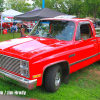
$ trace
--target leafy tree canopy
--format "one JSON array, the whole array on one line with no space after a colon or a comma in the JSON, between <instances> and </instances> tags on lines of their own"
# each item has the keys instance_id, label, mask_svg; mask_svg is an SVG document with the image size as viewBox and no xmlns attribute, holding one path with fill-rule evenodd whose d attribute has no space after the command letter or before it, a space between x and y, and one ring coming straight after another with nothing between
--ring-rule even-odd
<instances>
[{"instance_id":1,"label":"leafy tree canopy","mask_svg":"<svg viewBox=\"0 0 100 100\"><path fill-rule=\"evenodd\" d=\"M25 0L7 0L6 7L6 9L10 9L10 8L21 12L25 13L29 11L33 10L33 7L32 9L31 4L27 3L25 3Z\"/></svg>"},{"instance_id":2,"label":"leafy tree canopy","mask_svg":"<svg viewBox=\"0 0 100 100\"><path fill-rule=\"evenodd\" d=\"M4 8L3 3L4 5L4 0L0 0L0 12L3 12Z\"/></svg>"},{"instance_id":3,"label":"leafy tree canopy","mask_svg":"<svg viewBox=\"0 0 100 100\"><path fill-rule=\"evenodd\" d=\"M100 0L45 0L45 7L48 8L55 10L71 15L76 15L78 17L86 17L88 16L93 17L95 18L100 16ZM10 9L11 8L15 10L17 10L21 12L25 12L24 13L28 11L32 10L36 8L42 8L42 0L34 0L35 4L34 2L32 8L31 5L27 3L25 3L25 0L7 0L7 4L6 9ZM4 0L0 0L0 2L2 1Z\"/></svg>"}]
</instances>

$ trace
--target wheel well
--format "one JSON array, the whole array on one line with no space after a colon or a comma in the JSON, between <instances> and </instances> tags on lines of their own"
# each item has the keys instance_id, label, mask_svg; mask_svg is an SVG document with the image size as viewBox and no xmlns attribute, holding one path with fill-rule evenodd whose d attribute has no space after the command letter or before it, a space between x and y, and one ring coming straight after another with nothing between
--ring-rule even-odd
<instances>
[{"instance_id":1,"label":"wheel well","mask_svg":"<svg viewBox=\"0 0 100 100\"><path fill-rule=\"evenodd\" d=\"M55 65L58 64L61 66L62 72L62 82L66 84L68 84L69 76L69 69L70 71L69 67L69 63L66 61L62 61L64 62L60 62L52 65L48 67L44 70L43 77L43 82L44 84L44 80L46 72L50 67Z\"/></svg>"}]
</instances>

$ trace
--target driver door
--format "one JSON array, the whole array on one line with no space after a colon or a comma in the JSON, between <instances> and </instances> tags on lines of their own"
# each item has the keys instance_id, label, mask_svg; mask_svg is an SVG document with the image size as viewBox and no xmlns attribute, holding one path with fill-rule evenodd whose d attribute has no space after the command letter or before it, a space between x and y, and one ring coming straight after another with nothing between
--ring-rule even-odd
<instances>
[{"instance_id":1,"label":"driver door","mask_svg":"<svg viewBox=\"0 0 100 100\"><path fill-rule=\"evenodd\" d=\"M86 66L91 64L96 61L97 54L98 52L98 48L96 39L93 35L92 29L90 23L91 22L80 22L78 25L76 36L75 45L76 50L75 55L75 61L72 65L74 68L73 72L74 71L78 70ZM73 69L72 66L71 69Z\"/></svg>"}]
</instances>

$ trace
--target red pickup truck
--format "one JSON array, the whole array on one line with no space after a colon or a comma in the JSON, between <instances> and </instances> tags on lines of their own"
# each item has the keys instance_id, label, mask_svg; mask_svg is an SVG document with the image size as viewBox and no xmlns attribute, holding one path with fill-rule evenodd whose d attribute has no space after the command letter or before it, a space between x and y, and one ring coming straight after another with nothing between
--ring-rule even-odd
<instances>
[{"instance_id":1,"label":"red pickup truck","mask_svg":"<svg viewBox=\"0 0 100 100\"><path fill-rule=\"evenodd\" d=\"M91 21L84 19L76 19L56 18L44 18L46 19L41 19L38 23L27 36L22 38L18 38L6 41L0 43L0 78L5 80L10 81L21 86L31 89L35 88L36 86L40 86L44 84L46 91L53 92L57 91L59 88L61 84L61 82L63 82L67 84L69 79L69 74L70 74L95 62L99 60L100 60L100 37L96 35L95 29L93 24Z\"/></svg>"}]
</instances>

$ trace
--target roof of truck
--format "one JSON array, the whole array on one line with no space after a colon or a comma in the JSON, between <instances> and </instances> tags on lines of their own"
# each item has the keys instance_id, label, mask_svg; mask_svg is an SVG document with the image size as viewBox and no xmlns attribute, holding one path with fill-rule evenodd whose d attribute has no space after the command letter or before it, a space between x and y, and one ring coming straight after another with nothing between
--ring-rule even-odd
<instances>
[{"instance_id":1,"label":"roof of truck","mask_svg":"<svg viewBox=\"0 0 100 100\"><path fill-rule=\"evenodd\" d=\"M77 18L58 18L54 17L56 18L44 18L40 20L64 20L77 22L78 21L89 21L89 19Z\"/></svg>"}]
</instances>

